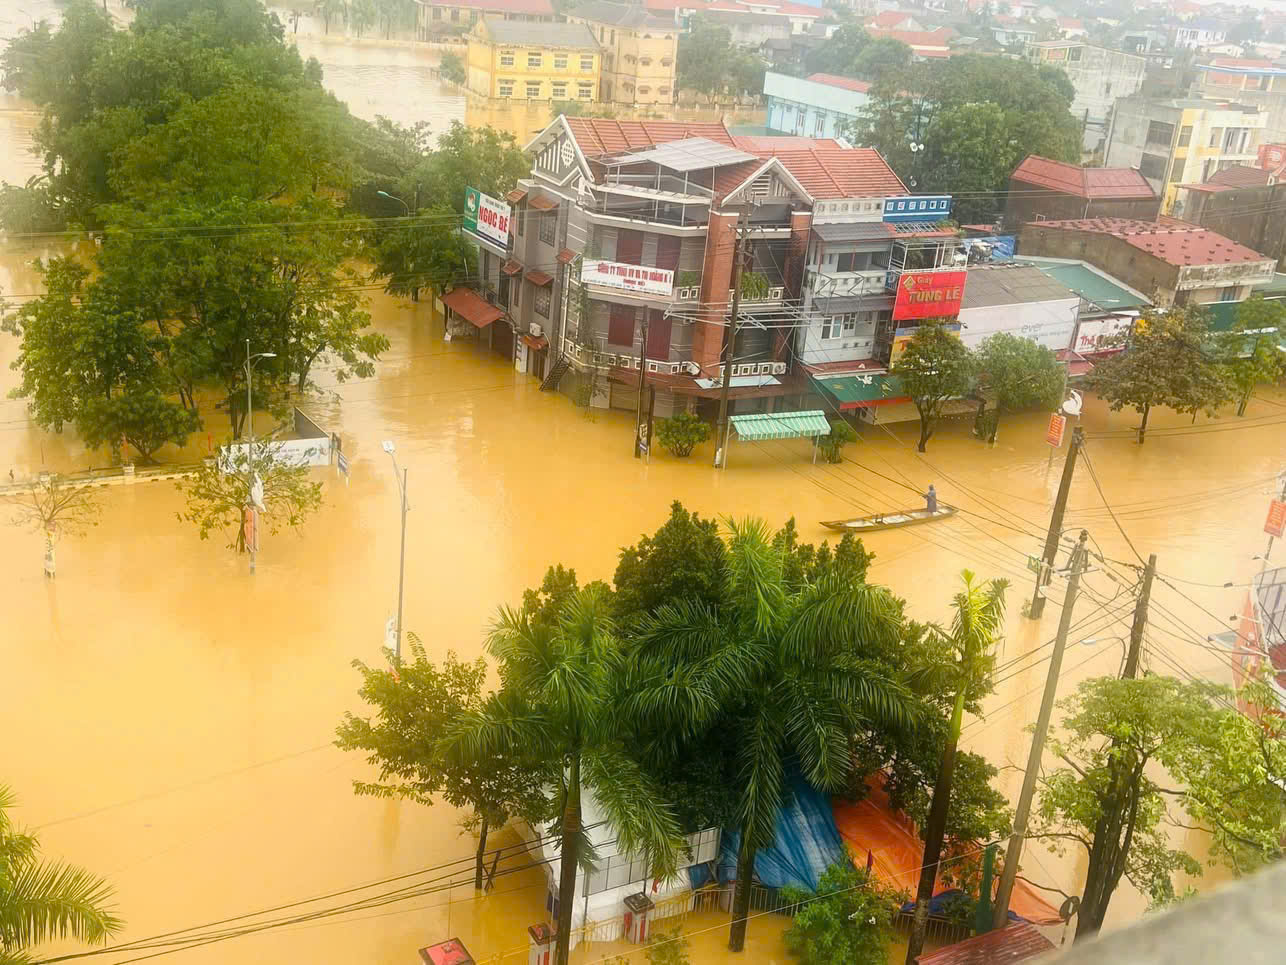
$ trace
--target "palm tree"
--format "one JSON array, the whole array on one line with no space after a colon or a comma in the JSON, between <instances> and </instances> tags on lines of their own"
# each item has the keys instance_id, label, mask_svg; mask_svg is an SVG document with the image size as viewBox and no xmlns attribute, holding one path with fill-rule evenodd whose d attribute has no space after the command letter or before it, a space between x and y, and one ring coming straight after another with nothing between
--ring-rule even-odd
<instances>
[{"instance_id":1,"label":"palm tree","mask_svg":"<svg viewBox=\"0 0 1286 965\"><path fill-rule=\"evenodd\" d=\"M314 12L323 17L324 25L324 33L328 35L331 19L336 16L342 21L347 16L347 5L346 0L315 0Z\"/></svg>"},{"instance_id":2,"label":"palm tree","mask_svg":"<svg viewBox=\"0 0 1286 965\"><path fill-rule=\"evenodd\" d=\"M961 575L965 588L956 594L953 601L955 612L949 635L939 627L930 627L929 631L946 651L955 655L957 661L939 665L932 681L919 681L941 692L954 692L954 704L925 829L925 849L917 892L913 926L906 959L907 965L914 965L921 953L933 889L937 876L949 810L953 772L966 701L979 699L986 690L993 660L992 649L1003 626L1006 580L997 579L975 586L973 573L965 569Z\"/></svg>"},{"instance_id":3,"label":"palm tree","mask_svg":"<svg viewBox=\"0 0 1286 965\"><path fill-rule=\"evenodd\" d=\"M496 754L537 756L544 761L563 761L556 801L557 831L561 840L556 965L567 965L577 867L592 865L593 853L582 819L582 789L590 789L608 819L622 853L646 855L657 877L675 875L683 842L677 822L653 782L625 750L629 727L621 713L623 658L610 615L606 588L598 583L571 593L557 610L557 620L536 619L530 607L517 611L504 607L489 636L486 649L498 661L502 687L480 710L462 716L443 739L444 751L461 759L478 760Z\"/></svg>"},{"instance_id":4,"label":"palm tree","mask_svg":"<svg viewBox=\"0 0 1286 965\"><path fill-rule=\"evenodd\" d=\"M80 868L60 863L44 863L36 858L39 847L36 837L17 828L6 813L16 804L16 797L6 785L0 785L0 965L20 965L31 960L24 951L46 941L70 937L88 943L101 943L121 929L123 922L112 913L110 902L114 890L104 880Z\"/></svg>"},{"instance_id":5,"label":"palm tree","mask_svg":"<svg viewBox=\"0 0 1286 965\"><path fill-rule=\"evenodd\" d=\"M810 783L823 791L841 788L851 769L850 738L872 724L903 726L911 722L913 701L906 689L883 670L877 657L897 647L902 624L899 602L884 588L870 585L835 566L812 581L793 587L784 573L785 552L773 543L762 521L729 522L727 606L717 609L689 600L665 606L640 621L636 651L642 664L671 685L638 689L623 706L630 715L656 726L666 720L684 730L726 713L738 738L740 837L729 949L743 950L755 853L774 842L776 817L783 800L787 765L797 765Z\"/></svg>"}]
</instances>

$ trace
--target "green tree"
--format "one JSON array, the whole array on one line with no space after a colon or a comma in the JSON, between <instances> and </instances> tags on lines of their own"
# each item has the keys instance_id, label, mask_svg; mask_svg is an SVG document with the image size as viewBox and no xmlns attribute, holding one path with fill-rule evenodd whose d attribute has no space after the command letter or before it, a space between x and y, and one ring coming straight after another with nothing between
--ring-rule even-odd
<instances>
[{"instance_id":1,"label":"green tree","mask_svg":"<svg viewBox=\"0 0 1286 965\"><path fill-rule=\"evenodd\" d=\"M873 41L858 23L850 22L839 26L832 35L808 53L805 58L806 70L810 73L821 72L849 77L860 54Z\"/></svg>"},{"instance_id":2,"label":"green tree","mask_svg":"<svg viewBox=\"0 0 1286 965\"><path fill-rule=\"evenodd\" d=\"M921 324L892 368L915 405L920 416L920 435L917 449L923 453L947 401L963 397L972 389L976 374L976 355L938 321L928 321Z\"/></svg>"},{"instance_id":3,"label":"green tree","mask_svg":"<svg viewBox=\"0 0 1286 965\"><path fill-rule=\"evenodd\" d=\"M556 623L537 622L527 610L502 609L486 643L487 651L498 661L502 689L479 708L458 716L442 745L449 759L461 763L527 755L561 763L555 788L560 869L556 964L567 965L577 867L594 859L582 817L582 792L588 788L606 815L622 852L645 855L658 878L675 873L682 841L673 812L661 798L653 778L642 770L628 750L633 731L622 709L622 652L609 611L610 601L601 587L592 586L577 591L561 606Z\"/></svg>"},{"instance_id":4,"label":"green tree","mask_svg":"<svg viewBox=\"0 0 1286 965\"><path fill-rule=\"evenodd\" d=\"M1054 408L1062 401L1065 381L1065 373L1054 352L1029 339L1003 332L987 337L978 348L979 392L993 404L995 415L990 423L989 442L995 444L1000 417L1003 413L1038 407Z\"/></svg>"},{"instance_id":5,"label":"green tree","mask_svg":"<svg viewBox=\"0 0 1286 965\"><path fill-rule=\"evenodd\" d=\"M712 96L724 94L740 95L762 93L764 72L768 67L754 50L734 44L728 28L704 21L696 15L690 30L680 35L677 56L677 82L680 89L688 89Z\"/></svg>"},{"instance_id":6,"label":"green tree","mask_svg":"<svg viewBox=\"0 0 1286 965\"><path fill-rule=\"evenodd\" d=\"M1285 826L1281 785L1286 758L1276 706L1250 720L1238 712L1227 689L1203 681L1189 682L1150 674L1140 679L1097 678L1082 682L1074 695L1059 703L1065 711L1059 736L1050 740L1050 750L1064 765L1043 777L1033 837L1046 837L1060 850L1067 841L1085 848L1089 860L1077 924L1077 939L1097 933L1122 876L1159 906L1175 899L1173 872L1200 875L1201 863L1192 855L1170 845L1169 827L1180 822L1167 812L1167 797L1177 802L1191 819L1214 830L1218 850L1263 862L1280 856ZM1163 786L1163 780L1177 784L1175 790Z\"/></svg>"},{"instance_id":7,"label":"green tree","mask_svg":"<svg viewBox=\"0 0 1286 965\"><path fill-rule=\"evenodd\" d=\"M744 945L755 854L774 840L776 816L786 793L785 760L792 757L811 784L821 789L839 789L848 778L853 760L847 751L849 736L870 723L906 724L912 708L907 690L874 659L874 654L893 652L901 631L900 606L887 590L831 572L816 583L794 591L785 581L785 552L774 545L761 521L747 521L730 527L726 604L719 611L687 599L665 606L637 622L634 681L624 707L654 733L685 728L693 731L723 720L729 727L739 764L737 889L729 941L729 948L739 952Z\"/></svg>"},{"instance_id":8,"label":"green tree","mask_svg":"<svg viewBox=\"0 0 1286 965\"><path fill-rule=\"evenodd\" d=\"M479 839L475 859L475 888L483 888L488 831L502 827L514 815L535 824L549 817L544 785L555 777L548 766L526 758L494 757L484 760L453 761L438 748L449 726L463 714L481 709L487 666L483 657L472 663L459 661L450 650L440 667L429 661L419 637L409 634L410 661L403 660L395 670L373 668L359 660L352 661L364 680L358 694L377 712L374 720L345 713L336 743L341 749L367 751L366 761L379 769L378 781L353 781L356 793L386 798L403 798L429 806L439 794L454 807L471 809L468 826L477 828Z\"/></svg>"},{"instance_id":9,"label":"green tree","mask_svg":"<svg viewBox=\"0 0 1286 965\"><path fill-rule=\"evenodd\" d=\"M374 244L375 260L374 275L385 278L385 290L393 294L408 296L417 302L422 287L439 297L454 283L459 283L472 276L476 268L476 247L464 239L449 207L443 202L421 212L417 212L412 222L381 233Z\"/></svg>"},{"instance_id":10,"label":"green tree","mask_svg":"<svg viewBox=\"0 0 1286 965\"><path fill-rule=\"evenodd\" d=\"M33 960L28 952L44 942L70 938L88 944L100 944L121 930L123 923L116 915L112 903L113 889L105 880L81 868L59 862L46 862L39 859L39 841L35 835L16 826L8 814L18 800L9 787L0 783L0 964L5 965L22 965Z\"/></svg>"},{"instance_id":11,"label":"green tree","mask_svg":"<svg viewBox=\"0 0 1286 965\"><path fill-rule=\"evenodd\" d=\"M310 467L276 457L275 440L268 437L221 452L219 459L204 461L194 474L176 482L177 488L186 496L186 510L176 513L178 520L197 525L202 540L208 539L211 532L221 531L229 535L227 547L240 553L247 552L242 510L251 503L252 477L261 484L264 510L258 515L258 526L276 536L284 526L298 529L321 505L321 484L310 480Z\"/></svg>"},{"instance_id":12,"label":"green tree","mask_svg":"<svg viewBox=\"0 0 1286 965\"><path fill-rule=\"evenodd\" d=\"M463 213L465 189L471 186L493 197L501 198L514 187L518 179L530 175L530 161L512 134L489 127L468 127L454 120L448 131L439 137L435 148L411 173L411 183L422 183L426 197L448 206L458 214Z\"/></svg>"},{"instance_id":13,"label":"green tree","mask_svg":"<svg viewBox=\"0 0 1286 965\"><path fill-rule=\"evenodd\" d=\"M851 65L851 73L858 77L869 79L878 79L886 75L904 71L912 64L912 49L904 42L892 37L875 37L859 51Z\"/></svg>"},{"instance_id":14,"label":"green tree","mask_svg":"<svg viewBox=\"0 0 1286 965\"><path fill-rule=\"evenodd\" d=\"M1286 352L1282 352L1283 331L1286 327L1286 308L1277 301L1270 301L1257 296L1244 301L1238 308L1233 329L1216 337L1217 354L1223 359L1228 379L1235 389L1238 403L1237 415L1242 417L1259 384L1280 382L1286 375Z\"/></svg>"},{"instance_id":15,"label":"green tree","mask_svg":"<svg viewBox=\"0 0 1286 965\"><path fill-rule=\"evenodd\" d=\"M857 433L849 423L841 419L830 420L831 433L818 439L818 447L828 463L842 463L842 449L845 444L856 441Z\"/></svg>"},{"instance_id":16,"label":"green tree","mask_svg":"<svg viewBox=\"0 0 1286 965\"><path fill-rule=\"evenodd\" d=\"M1165 406L1194 416L1203 410L1211 415L1230 398L1230 387L1219 366L1207 353L1208 323L1204 312L1196 308L1183 307L1160 311L1147 311L1135 322L1132 332L1118 340L1125 350L1098 363L1087 380L1087 386L1107 402L1113 412L1130 405L1143 416L1138 431L1139 444L1144 444L1148 420L1152 407Z\"/></svg>"},{"instance_id":17,"label":"green tree","mask_svg":"<svg viewBox=\"0 0 1286 965\"><path fill-rule=\"evenodd\" d=\"M66 483L56 474L49 474L35 480L27 489L9 493L0 498L0 503L12 508L12 522L17 525L41 531L47 535L43 567L48 578L55 575L54 541L62 535L80 536L97 523L101 508L95 489L85 485L78 486Z\"/></svg>"},{"instance_id":18,"label":"green tree","mask_svg":"<svg viewBox=\"0 0 1286 965\"><path fill-rule=\"evenodd\" d=\"M954 616L949 632L934 625L928 631L955 660L931 667L936 686L954 693L952 710L924 833L926 843L916 895L913 929L908 943L907 964L915 965L922 950L929 909L947 830L953 787L953 778L964 710L967 702L978 699L980 692L990 689L989 678L994 661L992 650L1003 630L1005 580L994 580L976 586L973 574L966 570L961 575L964 587L953 599Z\"/></svg>"},{"instance_id":19,"label":"green tree","mask_svg":"<svg viewBox=\"0 0 1286 965\"><path fill-rule=\"evenodd\" d=\"M690 456L695 447L709 439L711 432L710 424L689 412L683 411L671 417L658 420L656 424L656 435L659 442L676 457L683 458Z\"/></svg>"},{"instance_id":20,"label":"green tree","mask_svg":"<svg viewBox=\"0 0 1286 965\"><path fill-rule=\"evenodd\" d=\"M701 518L676 500L671 504L669 518L652 536L643 535L636 544L622 549L614 575L613 615L620 625L626 626L663 605L683 600L715 608L722 603L727 572L727 552L715 521Z\"/></svg>"},{"instance_id":21,"label":"green tree","mask_svg":"<svg viewBox=\"0 0 1286 965\"><path fill-rule=\"evenodd\" d=\"M800 903L784 936L786 947L804 965L882 965L888 960L889 948L895 937L893 922L899 908L901 896L882 886L864 870L859 870L850 862L832 864L822 875L815 892L794 888L783 889L784 900Z\"/></svg>"},{"instance_id":22,"label":"green tree","mask_svg":"<svg viewBox=\"0 0 1286 965\"><path fill-rule=\"evenodd\" d=\"M332 19L337 19L341 24L346 19L348 12L348 6L346 0L316 0L314 9L315 13L323 18L324 32L328 36Z\"/></svg>"},{"instance_id":23,"label":"green tree","mask_svg":"<svg viewBox=\"0 0 1286 965\"><path fill-rule=\"evenodd\" d=\"M380 11L376 0L349 0L346 11L346 17L354 36L360 38L364 32L376 23L380 16Z\"/></svg>"},{"instance_id":24,"label":"green tree","mask_svg":"<svg viewBox=\"0 0 1286 965\"><path fill-rule=\"evenodd\" d=\"M466 83L467 76L464 62L460 55L448 50L442 54L439 63L439 72L442 78L453 83L462 85Z\"/></svg>"}]
</instances>

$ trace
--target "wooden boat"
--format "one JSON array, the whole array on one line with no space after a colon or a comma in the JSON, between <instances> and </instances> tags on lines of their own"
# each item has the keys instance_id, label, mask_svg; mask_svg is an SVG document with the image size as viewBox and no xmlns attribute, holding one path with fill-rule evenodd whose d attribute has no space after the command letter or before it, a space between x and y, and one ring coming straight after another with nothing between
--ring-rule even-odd
<instances>
[{"instance_id":1,"label":"wooden boat","mask_svg":"<svg viewBox=\"0 0 1286 965\"><path fill-rule=\"evenodd\" d=\"M940 503L936 511L932 514L926 509L907 509L842 520L823 521L821 525L842 532L869 532L918 524L952 516L958 511L956 507Z\"/></svg>"}]
</instances>

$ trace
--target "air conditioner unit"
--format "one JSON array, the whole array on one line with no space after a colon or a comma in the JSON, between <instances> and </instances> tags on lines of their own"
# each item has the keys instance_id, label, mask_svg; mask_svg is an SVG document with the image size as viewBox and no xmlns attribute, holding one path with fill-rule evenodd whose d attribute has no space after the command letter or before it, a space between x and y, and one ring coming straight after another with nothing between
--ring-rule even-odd
<instances>
[{"instance_id":1,"label":"air conditioner unit","mask_svg":"<svg viewBox=\"0 0 1286 965\"><path fill-rule=\"evenodd\" d=\"M643 361L641 357L632 357L629 361L630 367L636 370L641 370Z\"/></svg>"},{"instance_id":2,"label":"air conditioner unit","mask_svg":"<svg viewBox=\"0 0 1286 965\"><path fill-rule=\"evenodd\" d=\"M671 375L677 375L681 372L683 363L679 363L669 363L669 371Z\"/></svg>"},{"instance_id":3,"label":"air conditioner unit","mask_svg":"<svg viewBox=\"0 0 1286 965\"><path fill-rule=\"evenodd\" d=\"M696 376L700 374L700 367L697 363L690 361L681 364L689 375Z\"/></svg>"},{"instance_id":4,"label":"air conditioner unit","mask_svg":"<svg viewBox=\"0 0 1286 965\"><path fill-rule=\"evenodd\" d=\"M785 374L787 369L787 364L784 362L774 362L772 365L772 374L776 375Z\"/></svg>"},{"instance_id":5,"label":"air conditioner unit","mask_svg":"<svg viewBox=\"0 0 1286 965\"><path fill-rule=\"evenodd\" d=\"M734 376L743 376L754 375L756 366L752 363L747 364L735 365L733 368L733 372Z\"/></svg>"},{"instance_id":6,"label":"air conditioner unit","mask_svg":"<svg viewBox=\"0 0 1286 965\"><path fill-rule=\"evenodd\" d=\"M661 363L653 361L647 361L647 371L650 373L661 373Z\"/></svg>"},{"instance_id":7,"label":"air conditioner unit","mask_svg":"<svg viewBox=\"0 0 1286 965\"><path fill-rule=\"evenodd\" d=\"M768 294L769 299L776 300L781 300L784 296L784 287L782 286L770 288Z\"/></svg>"},{"instance_id":8,"label":"air conditioner unit","mask_svg":"<svg viewBox=\"0 0 1286 965\"><path fill-rule=\"evenodd\" d=\"M618 356L611 354L605 354L603 357L603 364L610 367L614 367L618 365Z\"/></svg>"},{"instance_id":9,"label":"air conditioner unit","mask_svg":"<svg viewBox=\"0 0 1286 965\"><path fill-rule=\"evenodd\" d=\"M535 337L539 337L543 336L543 327L538 323L530 323L529 328L529 334Z\"/></svg>"},{"instance_id":10,"label":"air conditioner unit","mask_svg":"<svg viewBox=\"0 0 1286 965\"><path fill-rule=\"evenodd\" d=\"M768 375L772 373L773 362L763 362L758 364L757 373L761 375Z\"/></svg>"}]
</instances>

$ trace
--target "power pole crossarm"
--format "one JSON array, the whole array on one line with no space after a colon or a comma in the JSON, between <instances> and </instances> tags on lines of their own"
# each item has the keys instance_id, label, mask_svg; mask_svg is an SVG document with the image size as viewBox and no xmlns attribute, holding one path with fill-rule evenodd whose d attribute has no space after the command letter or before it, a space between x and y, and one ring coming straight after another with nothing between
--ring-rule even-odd
<instances>
[{"instance_id":1,"label":"power pole crossarm","mask_svg":"<svg viewBox=\"0 0 1286 965\"><path fill-rule=\"evenodd\" d=\"M1086 564L1088 531L1082 529L1078 542L1071 555L1068 583L1056 638L1015 815L1013 831L1005 856L1002 874L996 896L993 920L995 929L1003 928L1007 924L1010 898L1017 874L1044 748L1057 691L1058 681L1080 580Z\"/></svg>"}]
</instances>

